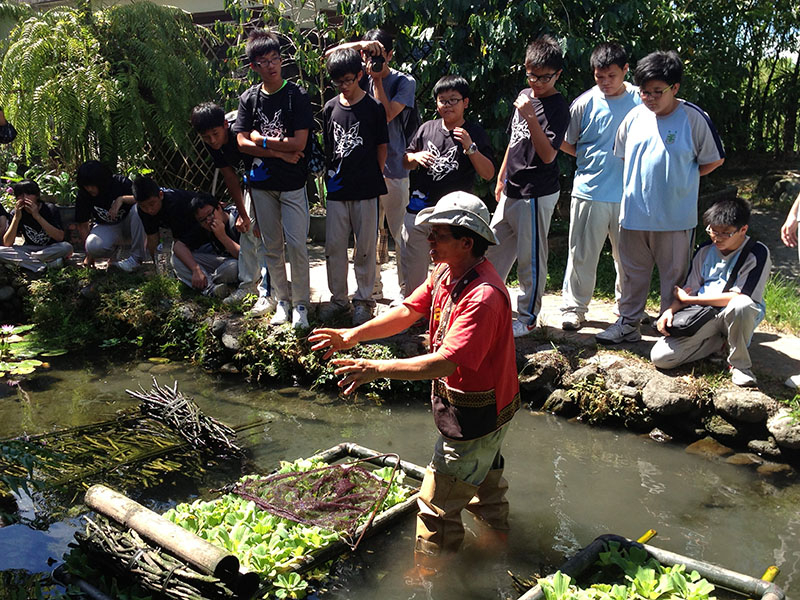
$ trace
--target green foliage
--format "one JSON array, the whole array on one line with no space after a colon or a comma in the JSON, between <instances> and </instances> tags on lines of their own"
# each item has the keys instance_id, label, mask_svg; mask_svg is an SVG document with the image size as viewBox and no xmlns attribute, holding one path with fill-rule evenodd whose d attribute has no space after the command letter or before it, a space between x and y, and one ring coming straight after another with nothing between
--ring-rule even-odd
<instances>
[{"instance_id":1,"label":"green foliage","mask_svg":"<svg viewBox=\"0 0 800 600\"><path fill-rule=\"evenodd\" d=\"M606 552L601 552L595 566L601 568L601 574L593 578L604 582L592 584L589 588L581 588L575 585L569 576L558 571L552 577L538 580L546 600L714 600L714 586L694 571L687 573L684 565L680 564L669 567L665 567L649 556L644 549L633 546L627 549L623 548L616 542L610 542ZM606 583L610 579L613 583Z\"/></svg>"},{"instance_id":2,"label":"green foliage","mask_svg":"<svg viewBox=\"0 0 800 600\"><path fill-rule=\"evenodd\" d=\"M764 292L764 301L766 305L765 321L776 328L789 331L797 335L800 331L800 298L798 294L798 282L784 277L778 274L772 274L768 280Z\"/></svg>"},{"instance_id":3,"label":"green foliage","mask_svg":"<svg viewBox=\"0 0 800 600\"><path fill-rule=\"evenodd\" d=\"M640 421L645 411L635 398L630 398L622 395L619 391L607 389L603 378L599 377L593 380L585 379L576 383L569 389L568 394L578 405L581 419L592 425L616 422L631 426Z\"/></svg>"},{"instance_id":4,"label":"green foliage","mask_svg":"<svg viewBox=\"0 0 800 600\"><path fill-rule=\"evenodd\" d=\"M227 494L214 501L197 500L189 504L180 504L162 516L202 538L235 554L246 569L254 571L273 579L277 598L305 598L308 581L289 571L305 556L327 546L340 539L339 534L314 526L303 525L274 515L258 508L255 503L235 494ZM382 508L386 509L410 497L411 490L402 485L402 478L396 475L390 484L390 489ZM316 460L301 459L292 463L282 462L278 473L303 472L325 467L326 463ZM375 474L390 482L392 468L378 470ZM318 578L322 573L311 573L311 578Z\"/></svg>"},{"instance_id":5,"label":"green foliage","mask_svg":"<svg viewBox=\"0 0 800 600\"><path fill-rule=\"evenodd\" d=\"M114 166L120 157L125 161L141 154L146 144L183 144L188 130L187 115L194 104L209 97L214 87L200 44L200 30L193 25L189 16L178 9L158 6L150 2L137 2L122 6L115 6L93 13L77 8L59 7L22 19L10 33L6 42L0 77L0 102L19 133L15 146L29 160L65 165L71 173L80 162L96 156Z\"/></svg>"},{"instance_id":6,"label":"green foliage","mask_svg":"<svg viewBox=\"0 0 800 600\"><path fill-rule=\"evenodd\" d=\"M3 325L0 329L0 378L24 376L33 373L36 369L45 365L37 356L55 356L66 352L61 349L56 349L36 341L35 336L29 335L34 325Z\"/></svg>"}]
</instances>

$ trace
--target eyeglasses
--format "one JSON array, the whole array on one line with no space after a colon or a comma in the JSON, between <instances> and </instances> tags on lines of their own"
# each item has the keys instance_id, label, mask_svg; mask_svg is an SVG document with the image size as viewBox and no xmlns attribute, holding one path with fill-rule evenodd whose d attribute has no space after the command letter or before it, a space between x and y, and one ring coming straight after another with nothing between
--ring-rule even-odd
<instances>
[{"instance_id":1,"label":"eyeglasses","mask_svg":"<svg viewBox=\"0 0 800 600\"><path fill-rule=\"evenodd\" d=\"M272 66L279 65L283 59L279 56L271 59L266 59L259 61L251 61L251 64L255 65L258 68L263 68L266 66Z\"/></svg>"},{"instance_id":2,"label":"eyeglasses","mask_svg":"<svg viewBox=\"0 0 800 600\"><path fill-rule=\"evenodd\" d=\"M527 80L532 83L535 83L540 81L543 83L549 83L557 74L557 72L542 75L538 75L531 73L526 73Z\"/></svg>"},{"instance_id":3,"label":"eyeglasses","mask_svg":"<svg viewBox=\"0 0 800 600\"><path fill-rule=\"evenodd\" d=\"M204 216L197 215L196 218L199 223L209 223L214 217L215 211L212 207L212 210Z\"/></svg>"},{"instance_id":4,"label":"eyeglasses","mask_svg":"<svg viewBox=\"0 0 800 600\"><path fill-rule=\"evenodd\" d=\"M332 83L336 88L340 88L347 87L353 84L357 79L357 77L348 77L338 80L333 80Z\"/></svg>"},{"instance_id":5,"label":"eyeglasses","mask_svg":"<svg viewBox=\"0 0 800 600\"><path fill-rule=\"evenodd\" d=\"M735 235L740 232L741 228L739 228L732 232L718 232L712 229L710 225L705 228L706 233L711 237L719 239L730 239Z\"/></svg>"},{"instance_id":6,"label":"eyeglasses","mask_svg":"<svg viewBox=\"0 0 800 600\"><path fill-rule=\"evenodd\" d=\"M664 92L669 89L673 88L674 84L673 84L666 87L661 90L647 91L640 89L639 93L642 98L660 99Z\"/></svg>"},{"instance_id":7,"label":"eyeglasses","mask_svg":"<svg viewBox=\"0 0 800 600\"><path fill-rule=\"evenodd\" d=\"M437 99L437 103L442 106L455 106L464 99L460 96L459 98Z\"/></svg>"}]
</instances>

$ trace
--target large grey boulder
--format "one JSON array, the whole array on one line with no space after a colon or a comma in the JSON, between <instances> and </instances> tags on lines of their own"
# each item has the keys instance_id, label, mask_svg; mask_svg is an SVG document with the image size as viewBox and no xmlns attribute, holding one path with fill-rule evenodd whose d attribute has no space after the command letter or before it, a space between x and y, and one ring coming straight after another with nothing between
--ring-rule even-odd
<instances>
[{"instance_id":1,"label":"large grey boulder","mask_svg":"<svg viewBox=\"0 0 800 600\"><path fill-rule=\"evenodd\" d=\"M696 402L687 388L676 379L651 370L649 379L642 389L642 402L651 412L657 415L666 416L688 413L696 406Z\"/></svg>"},{"instance_id":2,"label":"large grey boulder","mask_svg":"<svg viewBox=\"0 0 800 600\"><path fill-rule=\"evenodd\" d=\"M767 420L767 428L775 439L779 447L790 449L800 449L800 421L792 413L788 408L782 408Z\"/></svg>"},{"instance_id":3,"label":"large grey boulder","mask_svg":"<svg viewBox=\"0 0 800 600\"><path fill-rule=\"evenodd\" d=\"M757 423L765 421L768 413L769 397L757 390L731 389L725 389L715 394L713 401L714 409L726 418L735 421L746 423Z\"/></svg>"}]
</instances>

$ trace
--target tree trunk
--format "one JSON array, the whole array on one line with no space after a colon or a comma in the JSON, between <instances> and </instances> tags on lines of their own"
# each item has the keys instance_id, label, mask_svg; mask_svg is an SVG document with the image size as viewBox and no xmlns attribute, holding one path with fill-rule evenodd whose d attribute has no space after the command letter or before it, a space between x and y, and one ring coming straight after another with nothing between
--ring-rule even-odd
<instances>
[{"instance_id":1,"label":"tree trunk","mask_svg":"<svg viewBox=\"0 0 800 600\"><path fill-rule=\"evenodd\" d=\"M799 109L797 99L800 94L800 89L798 89L798 80L800 77L800 57L796 57L795 62L790 81L787 86L787 92L785 95L785 105L784 112L786 116L786 121L783 133L783 138L782 151L783 155L788 157L795 154L797 135L797 129L798 113Z\"/></svg>"}]
</instances>

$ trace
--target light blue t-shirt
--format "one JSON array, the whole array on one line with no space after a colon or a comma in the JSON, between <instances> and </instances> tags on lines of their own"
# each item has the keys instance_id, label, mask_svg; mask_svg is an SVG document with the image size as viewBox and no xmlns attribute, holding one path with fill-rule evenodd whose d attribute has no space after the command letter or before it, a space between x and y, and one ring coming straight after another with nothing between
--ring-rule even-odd
<instances>
[{"instance_id":1,"label":"light blue t-shirt","mask_svg":"<svg viewBox=\"0 0 800 600\"><path fill-rule=\"evenodd\" d=\"M570 108L570 121L565 138L566 143L576 145L577 168L574 178L572 195L577 198L594 201L619 203L622 197L623 179L623 160L613 155L614 140L617 129L630 110L641 103L637 87L625 82L625 91L618 96L608 97L596 86L585 92L574 100Z\"/></svg>"},{"instance_id":2,"label":"light blue t-shirt","mask_svg":"<svg viewBox=\"0 0 800 600\"><path fill-rule=\"evenodd\" d=\"M389 135L386 164L384 170L384 176L389 179L401 179L409 176L409 171L403 167L402 162L409 140L405 138L403 113L402 112L388 123ZM414 107L416 82L411 76L391 68L389 73L383 80L383 87L392 102L399 102L408 107ZM373 79L369 78L368 93L374 97Z\"/></svg>"},{"instance_id":3,"label":"light blue t-shirt","mask_svg":"<svg viewBox=\"0 0 800 600\"><path fill-rule=\"evenodd\" d=\"M697 106L680 99L677 108L669 115L658 117L644 105L637 106L628 113L617 131L613 153L624 160L623 192L620 213L620 224L624 229L650 231L678 231L696 228L697 222L697 207L699 184L699 166L720 160L725 156L721 141L708 115Z\"/></svg>"}]
</instances>

